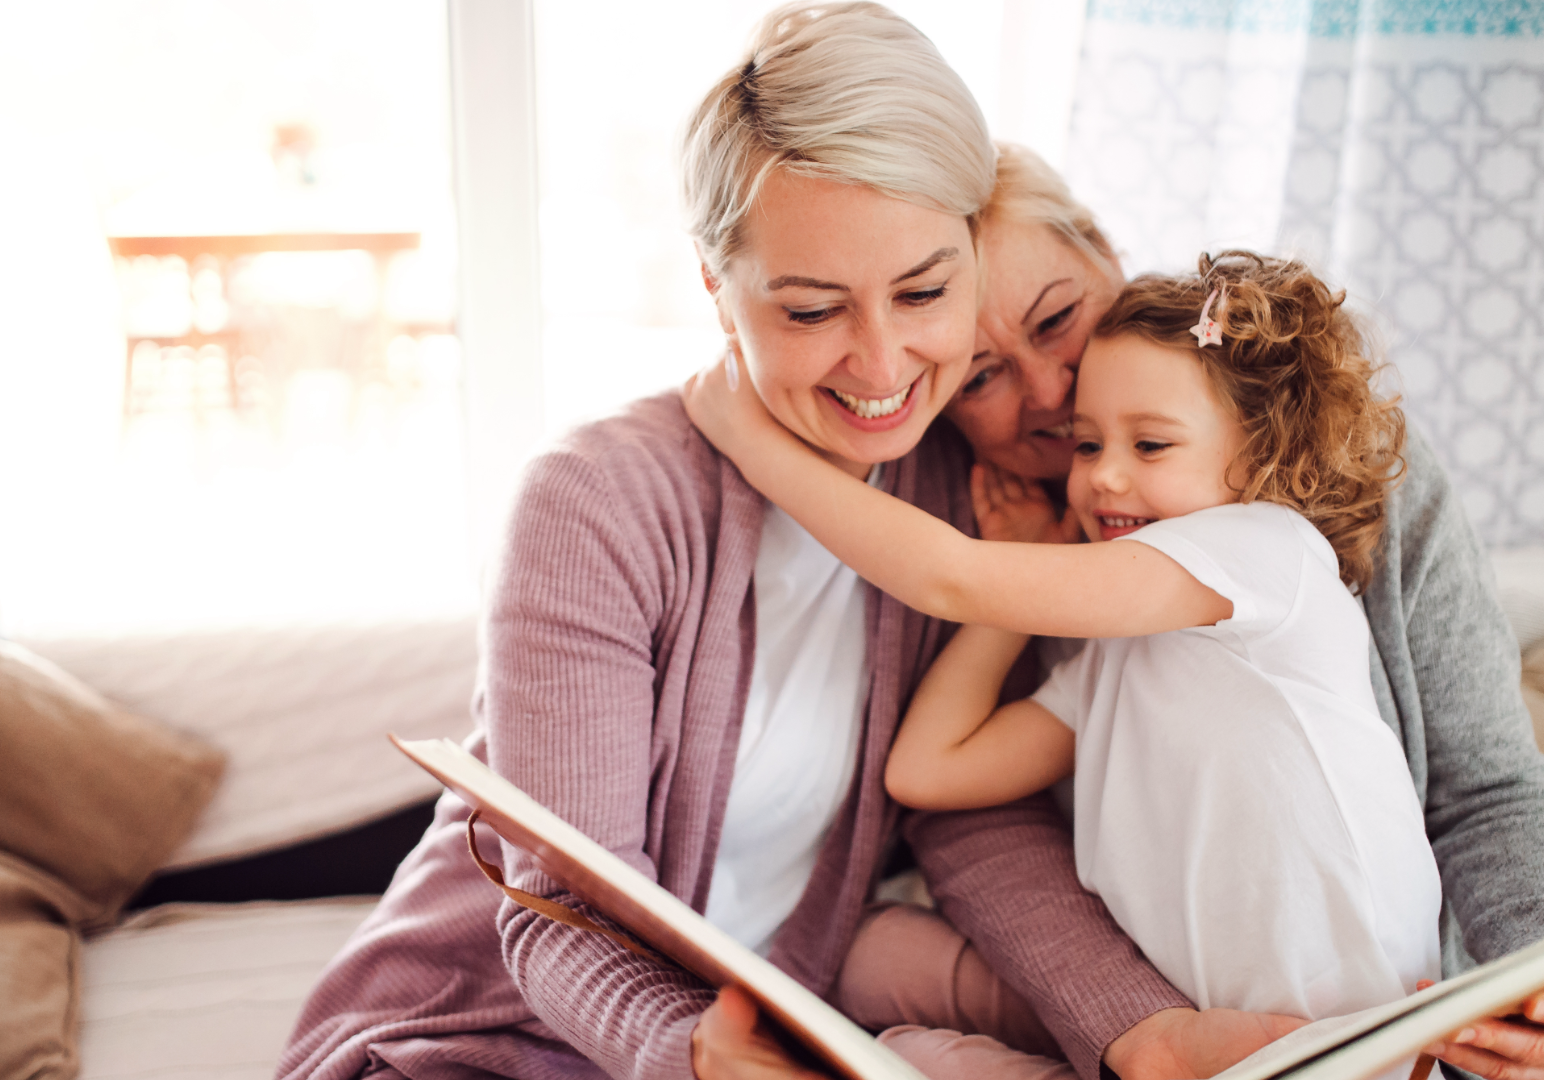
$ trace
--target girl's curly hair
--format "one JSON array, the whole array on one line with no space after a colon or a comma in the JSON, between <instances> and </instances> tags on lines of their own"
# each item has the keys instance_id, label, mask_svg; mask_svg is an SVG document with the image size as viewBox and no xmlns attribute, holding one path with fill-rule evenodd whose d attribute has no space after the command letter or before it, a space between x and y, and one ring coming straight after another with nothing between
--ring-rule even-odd
<instances>
[{"instance_id":1,"label":"girl's curly hair","mask_svg":"<svg viewBox=\"0 0 1544 1080\"><path fill-rule=\"evenodd\" d=\"M1343 305L1346 294L1333 292L1301 262L1234 250L1215 256L1201 255L1197 275L1142 275L1128 284L1093 332L1100 339L1131 333L1159 345L1182 349L1198 358L1221 397L1242 425L1246 440L1236 460L1245 479L1240 501L1265 500L1300 511L1329 541L1338 556L1341 580L1359 592L1368 586L1385 521L1387 496L1404 472L1405 418L1396 400L1377 397L1370 382L1381 366L1372 361L1363 331ZM1222 332L1222 345L1201 347L1190 330L1213 288L1221 289L1211 311Z\"/></svg>"}]
</instances>

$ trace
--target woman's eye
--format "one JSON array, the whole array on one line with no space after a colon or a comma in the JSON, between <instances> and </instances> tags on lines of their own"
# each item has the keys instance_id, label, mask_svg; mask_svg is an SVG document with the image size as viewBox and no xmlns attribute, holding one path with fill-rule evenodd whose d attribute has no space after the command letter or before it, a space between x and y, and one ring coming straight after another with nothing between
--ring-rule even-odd
<instances>
[{"instance_id":1,"label":"woman's eye","mask_svg":"<svg viewBox=\"0 0 1544 1080\"><path fill-rule=\"evenodd\" d=\"M959 393L963 396L970 396L982 390L998 372L998 368L994 366L982 369L968 379L961 387Z\"/></svg>"},{"instance_id":2,"label":"woman's eye","mask_svg":"<svg viewBox=\"0 0 1544 1080\"><path fill-rule=\"evenodd\" d=\"M1154 440L1140 440L1135 445L1137 450L1144 454L1150 454L1155 453L1167 448L1173 444Z\"/></svg>"},{"instance_id":3,"label":"woman's eye","mask_svg":"<svg viewBox=\"0 0 1544 1080\"><path fill-rule=\"evenodd\" d=\"M784 309L790 321L803 324L816 324L827 320L840 309L836 307L829 307L811 310Z\"/></svg>"},{"instance_id":4,"label":"woman's eye","mask_svg":"<svg viewBox=\"0 0 1544 1080\"><path fill-rule=\"evenodd\" d=\"M911 306L921 306L932 302L942 297L946 291L946 285L940 285L932 289L913 291L900 294L898 298L901 302Z\"/></svg>"},{"instance_id":5,"label":"woman's eye","mask_svg":"<svg viewBox=\"0 0 1544 1080\"><path fill-rule=\"evenodd\" d=\"M1076 301L1037 323L1035 329L1036 336L1043 335L1058 329L1070 320L1077 306Z\"/></svg>"}]
</instances>

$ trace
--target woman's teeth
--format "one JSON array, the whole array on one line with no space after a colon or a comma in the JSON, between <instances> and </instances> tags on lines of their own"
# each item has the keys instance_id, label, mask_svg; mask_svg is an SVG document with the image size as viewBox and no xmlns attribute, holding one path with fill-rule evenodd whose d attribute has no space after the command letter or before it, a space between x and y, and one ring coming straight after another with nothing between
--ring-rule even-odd
<instances>
[{"instance_id":1,"label":"woman's teeth","mask_svg":"<svg viewBox=\"0 0 1544 1080\"><path fill-rule=\"evenodd\" d=\"M1111 528L1124 528L1144 526L1157 519L1129 517L1100 516L1099 520L1104 527Z\"/></svg>"},{"instance_id":2,"label":"woman's teeth","mask_svg":"<svg viewBox=\"0 0 1544 1080\"><path fill-rule=\"evenodd\" d=\"M905 403L912 387L908 386L893 396L882 399L873 399L861 398L829 387L830 392L846 407L861 418L877 418L889 415L900 409Z\"/></svg>"},{"instance_id":3,"label":"woman's teeth","mask_svg":"<svg viewBox=\"0 0 1544 1080\"><path fill-rule=\"evenodd\" d=\"M1057 439L1068 439L1072 437L1073 427L1071 419L1054 427L1038 429L1035 434Z\"/></svg>"}]
</instances>

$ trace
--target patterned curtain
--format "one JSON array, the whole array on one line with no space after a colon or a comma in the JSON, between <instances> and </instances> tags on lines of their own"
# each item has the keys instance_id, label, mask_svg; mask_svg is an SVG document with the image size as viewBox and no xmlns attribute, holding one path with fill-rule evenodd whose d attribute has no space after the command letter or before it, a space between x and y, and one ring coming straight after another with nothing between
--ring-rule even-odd
<instances>
[{"instance_id":1,"label":"patterned curtain","mask_svg":"<svg viewBox=\"0 0 1544 1080\"><path fill-rule=\"evenodd\" d=\"M1436 445L1485 541L1499 548L1544 542L1544 0L1090 0L1068 144L1067 174L1074 190L1095 209L1123 254L1127 271L1192 268L1197 252L1235 245L1300 254L1354 298L1394 364L1409 417Z\"/></svg>"}]
</instances>

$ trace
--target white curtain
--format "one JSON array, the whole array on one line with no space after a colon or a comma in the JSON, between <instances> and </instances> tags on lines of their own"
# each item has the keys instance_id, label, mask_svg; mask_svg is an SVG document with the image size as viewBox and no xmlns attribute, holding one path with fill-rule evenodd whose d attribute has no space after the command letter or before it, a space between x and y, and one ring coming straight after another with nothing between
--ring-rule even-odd
<instances>
[{"instance_id":1,"label":"white curtain","mask_svg":"<svg viewBox=\"0 0 1544 1080\"><path fill-rule=\"evenodd\" d=\"M1436 445L1485 541L1502 548L1544 542L1544 0L1090 0L1071 119L1066 170L1074 191L1093 207L1123 254L1127 271L1192 268L1198 251L1240 246L1302 254L1368 314L1397 373L1408 416Z\"/></svg>"}]
</instances>

